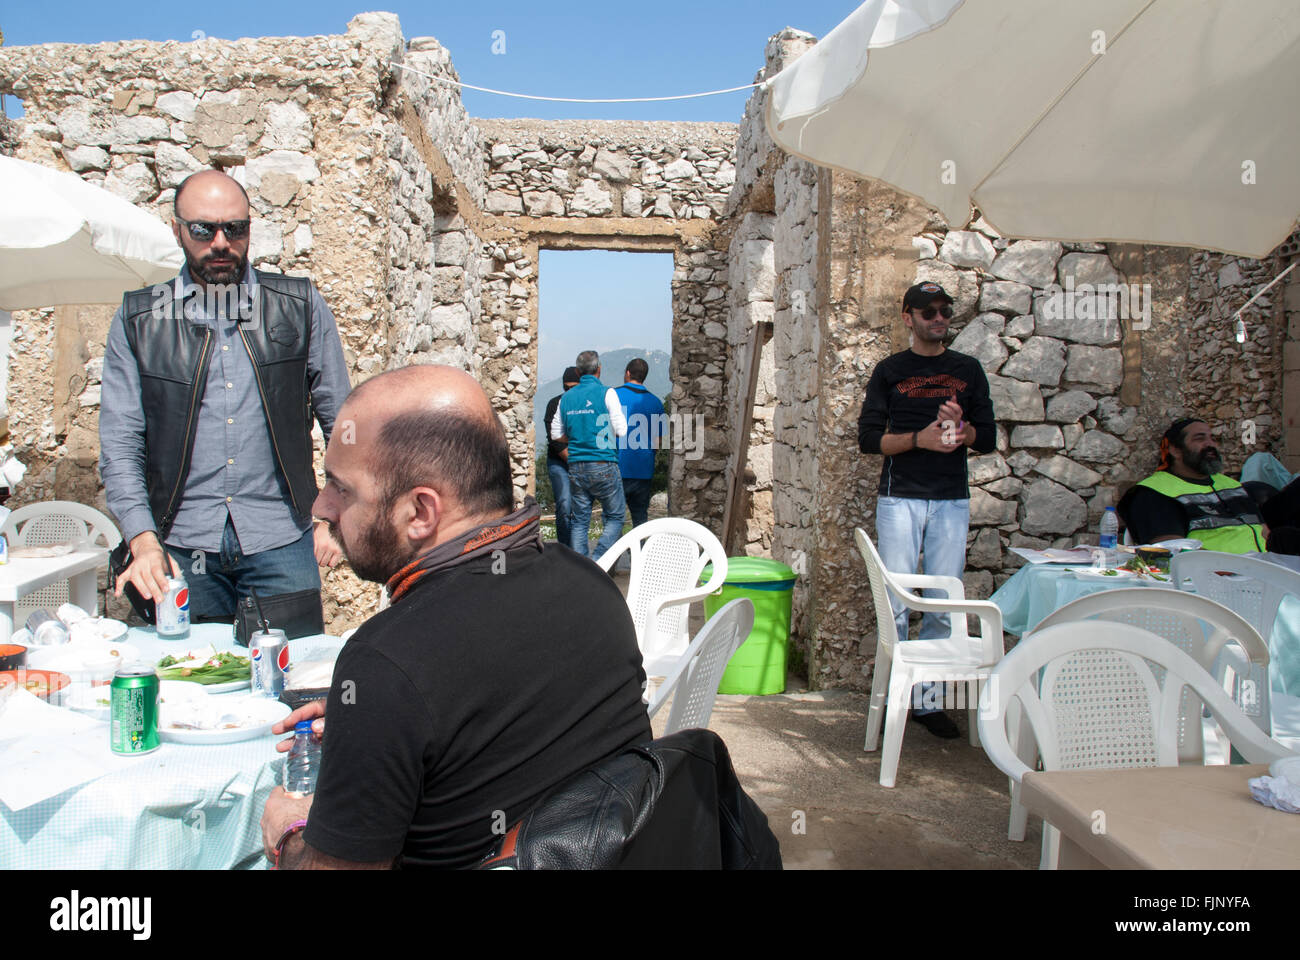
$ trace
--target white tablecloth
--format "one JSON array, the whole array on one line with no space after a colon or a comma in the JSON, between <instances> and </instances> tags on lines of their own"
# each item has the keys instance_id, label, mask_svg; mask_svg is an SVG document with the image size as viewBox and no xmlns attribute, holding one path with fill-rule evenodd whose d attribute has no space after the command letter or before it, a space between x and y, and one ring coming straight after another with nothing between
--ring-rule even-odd
<instances>
[{"instance_id":1,"label":"white tablecloth","mask_svg":"<svg viewBox=\"0 0 1300 960\"><path fill-rule=\"evenodd\" d=\"M112 868L219 869L264 867L259 822L266 797L282 778L284 755L274 751L275 735L234 744L203 746L164 743L159 750L139 758L111 755L107 722L102 723L104 753L115 762L109 773L55 797L14 812L0 802L0 868ZM213 644L220 650L237 649L229 625L196 624L188 641L160 641L150 629L133 629L127 639L154 662L165 653ZM333 637L312 637L290 641L291 658L311 656L313 651L337 650L343 642ZM44 742L53 750L72 742L54 735Z\"/></svg>"}]
</instances>

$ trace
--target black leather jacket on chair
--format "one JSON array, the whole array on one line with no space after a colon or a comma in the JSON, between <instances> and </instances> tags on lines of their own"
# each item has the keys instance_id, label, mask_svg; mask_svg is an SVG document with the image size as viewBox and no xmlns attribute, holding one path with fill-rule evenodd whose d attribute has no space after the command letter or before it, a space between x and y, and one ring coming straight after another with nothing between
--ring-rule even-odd
<instances>
[{"instance_id":1,"label":"black leather jacket on chair","mask_svg":"<svg viewBox=\"0 0 1300 960\"><path fill-rule=\"evenodd\" d=\"M571 778L552 791L504 835L493 853L479 868L548 869L661 868L740 869L782 869L778 842L760 808L745 792L736 778L725 744L716 734L703 728L683 731L624 751Z\"/></svg>"}]
</instances>

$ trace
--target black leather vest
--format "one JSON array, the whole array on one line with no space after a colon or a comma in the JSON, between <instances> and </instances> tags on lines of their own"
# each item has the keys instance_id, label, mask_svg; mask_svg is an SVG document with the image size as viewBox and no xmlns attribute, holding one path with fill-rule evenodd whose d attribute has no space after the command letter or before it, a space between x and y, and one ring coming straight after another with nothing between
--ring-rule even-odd
<instances>
[{"instance_id":1,"label":"black leather vest","mask_svg":"<svg viewBox=\"0 0 1300 960\"><path fill-rule=\"evenodd\" d=\"M145 422L146 485L150 506L162 540L167 536L183 498L215 338L210 327L188 321L171 299L171 282L125 293L122 310L126 337L138 365ZM317 491L313 461L308 356L311 316L311 281L256 271L261 306L259 322L240 324L240 335L254 364L255 377L278 467L289 489L291 506L301 521L308 519Z\"/></svg>"}]
</instances>

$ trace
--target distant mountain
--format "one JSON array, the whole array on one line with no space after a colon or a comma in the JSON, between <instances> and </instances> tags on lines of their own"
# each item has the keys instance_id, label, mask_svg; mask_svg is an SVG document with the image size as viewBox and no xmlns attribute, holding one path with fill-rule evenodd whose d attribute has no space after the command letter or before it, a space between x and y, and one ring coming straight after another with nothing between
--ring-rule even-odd
<instances>
[{"instance_id":1,"label":"distant mountain","mask_svg":"<svg viewBox=\"0 0 1300 960\"><path fill-rule=\"evenodd\" d=\"M612 387L620 385L623 381L623 373L628 362L637 357L645 359L650 368L644 386L662 400L672 391L669 373L670 354L662 351L650 351L625 348L601 353L602 382ZM538 440L535 453L540 454L544 452L545 434L542 421L546 406L552 396L562 393L562 379L556 378L540 385L535 396L534 405L534 425Z\"/></svg>"}]
</instances>

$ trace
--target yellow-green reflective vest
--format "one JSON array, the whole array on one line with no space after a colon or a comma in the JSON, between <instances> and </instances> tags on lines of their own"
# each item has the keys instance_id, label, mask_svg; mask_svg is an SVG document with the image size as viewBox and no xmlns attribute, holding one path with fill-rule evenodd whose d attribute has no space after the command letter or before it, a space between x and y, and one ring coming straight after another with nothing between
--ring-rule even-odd
<instances>
[{"instance_id":1,"label":"yellow-green reflective vest","mask_svg":"<svg viewBox=\"0 0 1300 960\"><path fill-rule=\"evenodd\" d=\"M1185 510L1189 526L1187 537L1201 542L1205 549L1230 553L1246 553L1260 551L1266 541L1255 501L1239 482L1225 475L1216 474L1211 478L1213 491L1203 484L1191 483L1167 471L1158 471L1137 484L1178 501Z\"/></svg>"}]
</instances>

